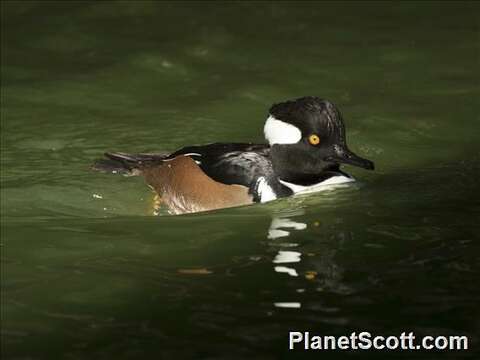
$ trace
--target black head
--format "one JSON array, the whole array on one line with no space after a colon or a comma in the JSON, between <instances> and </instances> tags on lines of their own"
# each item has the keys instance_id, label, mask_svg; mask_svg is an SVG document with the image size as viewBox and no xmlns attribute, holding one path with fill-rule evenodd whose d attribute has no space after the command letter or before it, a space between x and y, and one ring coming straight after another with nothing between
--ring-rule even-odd
<instances>
[{"instance_id":1,"label":"black head","mask_svg":"<svg viewBox=\"0 0 480 360\"><path fill-rule=\"evenodd\" d=\"M274 104L269 111L270 115L266 122L264 129L266 139L270 142L273 165L282 180L298 183L304 183L313 182L326 171L338 171L341 163L357 166L370 170L374 169L374 163L356 155L347 148L345 134L345 128L341 114L333 103L316 97L305 97L295 100Z\"/></svg>"}]
</instances>

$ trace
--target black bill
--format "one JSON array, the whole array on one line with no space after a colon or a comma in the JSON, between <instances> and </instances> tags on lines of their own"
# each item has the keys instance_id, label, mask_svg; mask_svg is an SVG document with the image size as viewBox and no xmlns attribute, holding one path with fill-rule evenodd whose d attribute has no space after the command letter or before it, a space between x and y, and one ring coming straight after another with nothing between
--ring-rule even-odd
<instances>
[{"instance_id":1,"label":"black bill","mask_svg":"<svg viewBox=\"0 0 480 360\"><path fill-rule=\"evenodd\" d=\"M337 145L334 148L334 155L328 156L325 160L333 162L347 164L359 167L370 170L374 170L374 164L372 161L362 158L355 154L345 147L341 147Z\"/></svg>"}]
</instances>

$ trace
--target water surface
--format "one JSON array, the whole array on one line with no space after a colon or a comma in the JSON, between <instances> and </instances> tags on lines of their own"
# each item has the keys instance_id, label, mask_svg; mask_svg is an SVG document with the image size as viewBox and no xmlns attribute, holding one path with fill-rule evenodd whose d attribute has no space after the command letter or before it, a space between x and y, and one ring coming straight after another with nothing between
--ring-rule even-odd
<instances>
[{"instance_id":1,"label":"water surface","mask_svg":"<svg viewBox=\"0 0 480 360\"><path fill-rule=\"evenodd\" d=\"M119 2L1 2L1 223L2 359L163 358L286 358L289 330L310 331L327 335L346 335L356 330L385 336L413 330L417 335L466 334L478 351L479 315L478 177L480 173L479 120L479 6L473 2L340 3L238 2L227 3ZM260 142L268 108L272 103L306 95L316 95L335 101L345 116L349 146L357 153L376 162L376 172L344 167L360 180L347 188L259 205L184 216L151 216L152 195L141 179L118 177L90 172L89 165L105 151L169 151L185 145L219 141ZM327 356L371 357L374 353L330 352ZM473 356L472 351L440 354L453 358ZM407 356L438 358L439 353L411 353Z\"/></svg>"}]
</instances>

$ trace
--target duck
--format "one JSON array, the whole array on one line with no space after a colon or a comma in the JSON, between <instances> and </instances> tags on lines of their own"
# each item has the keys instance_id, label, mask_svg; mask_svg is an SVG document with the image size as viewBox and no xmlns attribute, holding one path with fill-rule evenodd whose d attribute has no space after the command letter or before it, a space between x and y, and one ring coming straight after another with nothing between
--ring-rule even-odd
<instances>
[{"instance_id":1,"label":"duck","mask_svg":"<svg viewBox=\"0 0 480 360\"><path fill-rule=\"evenodd\" d=\"M264 126L265 144L247 143L226 143L220 142L201 145L190 145L170 153L145 153L133 154L121 152L106 152L103 158L95 161L92 168L98 171L129 176L143 176L147 184L155 192L154 213L164 206L170 214L194 213L257 203L263 203L305 192L318 191L327 186L348 183L356 180L340 168L344 164L350 165L374 171L374 163L370 160L358 156L347 147L344 121L339 109L331 101L313 96L307 96L274 104L270 108Z\"/></svg>"}]
</instances>

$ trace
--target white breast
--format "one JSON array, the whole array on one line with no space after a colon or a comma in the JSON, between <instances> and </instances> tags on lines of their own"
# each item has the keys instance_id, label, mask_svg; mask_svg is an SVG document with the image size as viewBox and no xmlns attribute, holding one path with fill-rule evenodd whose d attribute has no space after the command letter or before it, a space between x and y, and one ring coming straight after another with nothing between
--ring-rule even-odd
<instances>
[{"instance_id":1,"label":"white breast","mask_svg":"<svg viewBox=\"0 0 480 360\"><path fill-rule=\"evenodd\" d=\"M307 193L316 192L335 189L336 188L344 186L347 182L348 183L356 181L353 178L341 175L337 175L339 176L334 176L327 179L319 183L311 185L305 186L300 185L287 182L279 179L280 183L289 188L295 193L293 194L302 193Z\"/></svg>"}]
</instances>

